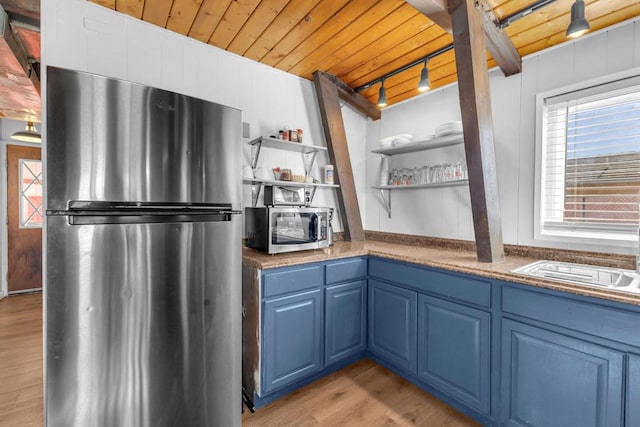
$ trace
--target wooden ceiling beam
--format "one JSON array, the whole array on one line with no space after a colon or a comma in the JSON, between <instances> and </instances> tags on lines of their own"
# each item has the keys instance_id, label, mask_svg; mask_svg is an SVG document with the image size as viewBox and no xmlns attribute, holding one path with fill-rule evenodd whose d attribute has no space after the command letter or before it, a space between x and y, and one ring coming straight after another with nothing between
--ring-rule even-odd
<instances>
[{"instance_id":1,"label":"wooden ceiling beam","mask_svg":"<svg viewBox=\"0 0 640 427\"><path fill-rule=\"evenodd\" d=\"M458 80L460 104L464 135L464 144L469 176L469 185L478 260L486 262L500 261L504 259L504 251L496 167L490 87L485 50L484 37L480 36L483 25L483 18L474 6L474 0L447 0L451 11Z\"/></svg>"},{"instance_id":2,"label":"wooden ceiling beam","mask_svg":"<svg viewBox=\"0 0 640 427\"><path fill-rule=\"evenodd\" d=\"M334 166L334 174L340 186L337 190L337 198L346 240L353 241L363 241L365 237L358 201L358 195L355 185L343 119L340 104L340 90L334 79L319 70L313 73L317 98L327 145L329 158Z\"/></svg>"},{"instance_id":3,"label":"wooden ceiling beam","mask_svg":"<svg viewBox=\"0 0 640 427\"><path fill-rule=\"evenodd\" d=\"M479 0L479 8L482 17L485 40L487 48L499 66L505 76L517 74L522 71L522 59L515 46L509 37L499 25L499 21L491 7L486 0Z\"/></svg>"},{"instance_id":4,"label":"wooden ceiling beam","mask_svg":"<svg viewBox=\"0 0 640 427\"><path fill-rule=\"evenodd\" d=\"M506 33L500 28L498 19L493 12L486 0L477 0L479 3L479 8L482 18L482 30L484 34L487 48L498 64L503 73L507 76L520 73L522 69L522 60L517 50ZM428 18L451 34L452 32L452 24L450 11L447 5L447 0L405 0Z\"/></svg>"},{"instance_id":5,"label":"wooden ceiling beam","mask_svg":"<svg viewBox=\"0 0 640 427\"><path fill-rule=\"evenodd\" d=\"M313 73L314 81L316 80L316 76L321 76L323 77L332 83L337 87L339 97L345 101L350 105L373 120L379 120L381 117L381 113L378 107L372 103L365 97L353 89L334 75L319 70Z\"/></svg>"},{"instance_id":6,"label":"wooden ceiling beam","mask_svg":"<svg viewBox=\"0 0 640 427\"><path fill-rule=\"evenodd\" d=\"M22 68L25 74L32 84L38 94L41 94L39 72L39 66L36 65L37 61L33 58L29 58L21 43L14 34L9 23L9 17L0 5L0 41L2 39Z\"/></svg>"},{"instance_id":7,"label":"wooden ceiling beam","mask_svg":"<svg viewBox=\"0 0 640 427\"><path fill-rule=\"evenodd\" d=\"M436 24L451 34L452 30L451 16L447 6L447 0L405 0L416 9Z\"/></svg>"}]
</instances>

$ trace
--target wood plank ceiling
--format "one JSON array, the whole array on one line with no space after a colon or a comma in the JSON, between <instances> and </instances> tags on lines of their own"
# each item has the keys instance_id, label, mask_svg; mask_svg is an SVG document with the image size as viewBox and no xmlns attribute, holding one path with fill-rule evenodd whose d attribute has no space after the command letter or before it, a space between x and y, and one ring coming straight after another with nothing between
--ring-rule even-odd
<instances>
[{"instance_id":1,"label":"wood plank ceiling","mask_svg":"<svg viewBox=\"0 0 640 427\"><path fill-rule=\"evenodd\" d=\"M87 0L273 67L310 79L315 70L325 71L336 76L353 88L357 88L409 63L451 44L452 37L403 0L108 0ZM506 31L522 57L566 41L565 31L570 19L570 10L574 0L556 0L506 27ZM640 15L640 2L636 0L586 0L586 15L593 32ZM389 105L418 95L417 87L422 66L417 66L385 80ZM451 50L429 60L431 87L435 88L456 81L455 53ZM537 0L487 0L498 18L502 20L533 4ZM379 84L362 91L363 95L376 103ZM496 64L488 55L488 65L492 67Z\"/></svg>"},{"instance_id":2,"label":"wood plank ceiling","mask_svg":"<svg viewBox=\"0 0 640 427\"><path fill-rule=\"evenodd\" d=\"M40 122L41 104L39 90L39 80L30 75L30 70L38 76L40 57L40 0L0 0L0 118ZM32 63L34 70L30 69ZM33 81L38 81L36 86Z\"/></svg>"}]
</instances>

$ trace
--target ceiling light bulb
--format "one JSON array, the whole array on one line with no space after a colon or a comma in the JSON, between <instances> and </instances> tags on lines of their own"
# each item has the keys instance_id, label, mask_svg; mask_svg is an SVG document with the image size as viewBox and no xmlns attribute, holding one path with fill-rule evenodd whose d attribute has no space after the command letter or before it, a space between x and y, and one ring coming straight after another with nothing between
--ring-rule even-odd
<instances>
[{"instance_id":1,"label":"ceiling light bulb","mask_svg":"<svg viewBox=\"0 0 640 427\"><path fill-rule=\"evenodd\" d=\"M421 76L420 81L418 87L419 92L424 92L430 89L429 75L428 74L427 63L425 60L424 67L421 72Z\"/></svg>"},{"instance_id":2,"label":"ceiling light bulb","mask_svg":"<svg viewBox=\"0 0 640 427\"><path fill-rule=\"evenodd\" d=\"M26 126L25 130L16 132L11 135L11 139L26 142L30 142L41 143L41 134L37 130L33 122L29 121Z\"/></svg>"},{"instance_id":3,"label":"ceiling light bulb","mask_svg":"<svg viewBox=\"0 0 640 427\"><path fill-rule=\"evenodd\" d=\"M384 86L384 79L379 90L379 96L377 104L378 107L383 107L387 105L386 92L386 90Z\"/></svg>"},{"instance_id":4,"label":"ceiling light bulb","mask_svg":"<svg viewBox=\"0 0 640 427\"><path fill-rule=\"evenodd\" d=\"M566 32L566 36L570 38L575 38L580 36L590 30L590 26L585 16L585 5L583 0L576 0L571 9L571 21L568 27Z\"/></svg>"}]
</instances>

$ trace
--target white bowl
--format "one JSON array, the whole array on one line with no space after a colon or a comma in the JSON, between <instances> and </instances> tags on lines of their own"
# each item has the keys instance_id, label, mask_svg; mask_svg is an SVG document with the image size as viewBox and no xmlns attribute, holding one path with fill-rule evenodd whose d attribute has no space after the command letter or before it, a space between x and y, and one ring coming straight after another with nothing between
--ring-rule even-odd
<instances>
[{"instance_id":1,"label":"white bowl","mask_svg":"<svg viewBox=\"0 0 640 427\"><path fill-rule=\"evenodd\" d=\"M435 133L435 137L441 137L451 135L462 134L463 130L462 121L456 121L454 122L450 122L442 124L436 128Z\"/></svg>"},{"instance_id":2,"label":"white bowl","mask_svg":"<svg viewBox=\"0 0 640 427\"><path fill-rule=\"evenodd\" d=\"M412 139L411 139L404 137L398 137L393 140L393 144L396 146L401 145L408 144L412 142Z\"/></svg>"}]
</instances>

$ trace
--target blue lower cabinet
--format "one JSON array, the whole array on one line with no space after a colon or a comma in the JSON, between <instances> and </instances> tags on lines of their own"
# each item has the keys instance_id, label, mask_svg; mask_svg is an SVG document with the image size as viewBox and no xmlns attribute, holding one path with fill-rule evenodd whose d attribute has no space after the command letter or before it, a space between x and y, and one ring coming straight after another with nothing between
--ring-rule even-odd
<instances>
[{"instance_id":1,"label":"blue lower cabinet","mask_svg":"<svg viewBox=\"0 0 640 427\"><path fill-rule=\"evenodd\" d=\"M366 280L359 281L325 288L325 365L328 366L345 358L363 351L366 346Z\"/></svg>"},{"instance_id":2,"label":"blue lower cabinet","mask_svg":"<svg viewBox=\"0 0 640 427\"><path fill-rule=\"evenodd\" d=\"M368 298L368 348L370 352L388 361L396 366L415 374L417 355L416 349L417 309L417 293L406 289L386 284L370 279L369 283Z\"/></svg>"},{"instance_id":3,"label":"blue lower cabinet","mask_svg":"<svg viewBox=\"0 0 640 427\"><path fill-rule=\"evenodd\" d=\"M640 426L640 355L636 355L630 354L628 357L628 374L627 381L626 422L626 427L636 427Z\"/></svg>"},{"instance_id":4,"label":"blue lower cabinet","mask_svg":"<svg viewBox=\"0 0 640 427\"><path fill-rule=\"evenodd\" d=\"M490 350L491 346L490 335L490 313L423 295L418 295L418 376L430 384L469 406L488 414L490 410Z\"/></svg>"},{"instance_id":5,"label":"blue lower cabinet","mask_svg":"<svg viewBox=\"0 0 640 427\"><path fill-rule=\"evenodd\" d=\"M563 427L569 426L592 427L613 427L622 425L624 354L605 347L531 326L503 319L502 342L502 424L508 426Z\"/></svg>"},{"instance_id":6,"label":"blue lower cabinet","mask_svg":"<svg viewBox=\"0 0 640 427\"><path fill-rule=\"evenodd\" d=\"M322 327L322 291L318 289L293 296L264 301L263 348L263 392L267 393L285 386L312 374L322 369L323 344Z\"/></svg>"}]
</instances>

